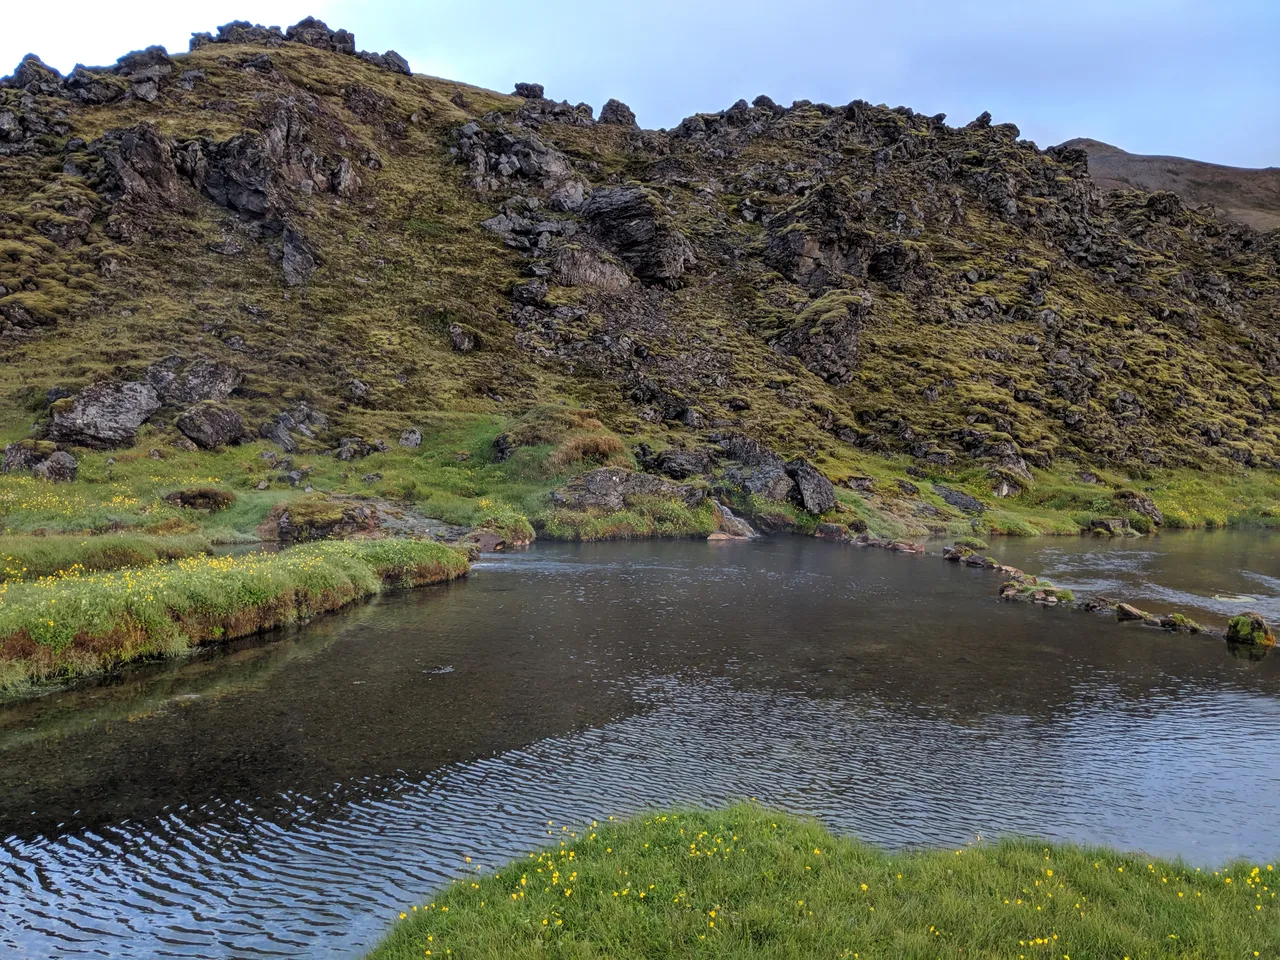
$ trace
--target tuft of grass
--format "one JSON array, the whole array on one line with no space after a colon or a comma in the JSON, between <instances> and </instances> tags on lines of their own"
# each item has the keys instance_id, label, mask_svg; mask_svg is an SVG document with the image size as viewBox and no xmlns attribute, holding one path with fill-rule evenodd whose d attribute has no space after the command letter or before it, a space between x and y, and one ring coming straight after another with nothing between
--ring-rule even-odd
<instances>
[{"instance_id":1,"label":"tuft of grass","mask_svg":"<svg viewBox=\"0 0 1280 960\"><path fill-rule=\"evenodd\" d=\"M223 641L298 622L382 591L386 586L414 586L456 579L470 568L463 552L434 542L406 540L332 541L299 547L277 554L183 558L172 563L96 574L71 573L32 581L7 581L0 585L0 694L18 692L30 682L97 672L130 660L159 655L174 655L203 644Z\"/></svg>"},{"instance_id":2,"label":"tuft of grass","mask_svg":"<svg viewBox=\"0 0 1280 960\"><path fill-rule=\"evenodd\" d=\"M463 877L423 902L398 908L390 931L368 960L458 956L487 960L555 957L668 958L877 958L932 960L938 957L1061 958L1181 958L1280 957L1280 905L1275 897L1275 865L1234 863L1215 871L1108 849L1016 839L947 849L890 851L832 834L819 824L748 804L717 811L684 810L547 830L555 843L488 873L467 866Z\"/></svg>"}]
</instances>

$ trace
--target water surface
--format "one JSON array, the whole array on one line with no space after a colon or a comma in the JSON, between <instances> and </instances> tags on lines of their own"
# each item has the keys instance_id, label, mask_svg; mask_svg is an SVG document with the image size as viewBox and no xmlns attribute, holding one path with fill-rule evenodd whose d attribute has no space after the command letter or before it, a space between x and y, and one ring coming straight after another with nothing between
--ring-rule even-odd
<instances>
[{"instance_id":1,"label":"water surface","mask_svg":"<svg viewBox=\"0 0 1280 960\"><path fill-rule=\"evenodd\" d=\"M1232 658L1222 643L1115 624L1091 615L996 602L997 576L940 561L786 537L748 544L663 543L544 547L479 565L466 582L381 599L271 643L248 644L182 665L131 671L107 685L66 692L0 712L0 947L18 956L356 957L400 910L451 876L530 849L564 824L669 803L718 803L751 795L884 845L957 844L1009 831L1120 845L1212 865L1233 856L1275 857L1280 843L1280 657ZM1051 565L1058 581L1114 579L1131 590L1167 589L1206 620L1215 612L1185 599L1250 585L1266 601L1280 571L1269 539L1230 534L1184 549L1178 537L1116 545L1087 541L1004 543L995 548L1033 573ZM1207 566L1222 577L1222 588L1195 572Z\"/></svg>"}]
</instances>

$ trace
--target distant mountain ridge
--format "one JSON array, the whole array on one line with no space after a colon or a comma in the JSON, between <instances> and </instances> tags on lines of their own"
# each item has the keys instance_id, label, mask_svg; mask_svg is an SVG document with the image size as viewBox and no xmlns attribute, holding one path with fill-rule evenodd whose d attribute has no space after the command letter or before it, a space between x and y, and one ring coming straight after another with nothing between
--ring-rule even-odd
<instances>
[{"instance_id":1,"label":"distant mountain ridge","mask_svg":"<svg viewBox=\"0 0 1280 960\"><path fill-rule=\"evenodd\" d=\"M1062 147L1083 149L1089 154L1089 174L1104 190L1134 189L1150 192L1167 190L1175 193L1190 205L1211 204L1225 215L1262 231L1280 229L1280 167L1240 168L1170 156L1133 154L1115 146L1088 137L1068 140Z\"/></svg>"}]
</instances>

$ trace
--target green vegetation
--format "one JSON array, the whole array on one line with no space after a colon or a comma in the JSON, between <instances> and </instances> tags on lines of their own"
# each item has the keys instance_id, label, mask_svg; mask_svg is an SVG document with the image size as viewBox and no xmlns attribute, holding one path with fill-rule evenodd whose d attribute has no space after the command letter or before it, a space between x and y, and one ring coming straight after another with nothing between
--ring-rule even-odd
<instances>
[{"instance_id":1,"label":"green vegetation","mask_svg":"<svg viewBox=\"0 0 1280 960\"><path fill-rule=\"evenodd\" d=\"M201 644L224 641L305 620L393 586L413 586L455 579L466 574L469 565L461 552L433 542L405 540L367 540L314 544L275 554L185 558L170 563L97 574L70 573L34 581L0 582L0 693L20 692L33 681L93 673L136 658L180 653Z\"/></svg>"},{"instance_id":2,"label":"green vegetation","mask_svg":"<svg viewBox=\"0 0 1280 960\"><path fill-rule=\"evenodd\" d=\"M1227 623L1226 638L1229 643L1263 647L1273 647L1277 643L1274 634L1264 618L1256 613L1246 612L1231 618Z\"/></svg>"},{"instance_id":3,"label":"green vegetation","mask_svg":"<svg viewBox=\"0 0 1280 960\"><path fill-rule=\"evenodd\" d=\"M1280 923L1273 864L1235 863L1215 871L1103 849L1011 839L942 850L887 851L834 835L815 823L744 804L723 811L685 811L598 822L578 829L548 827L549 847L488 874L477 868L427 902L405 907L369 960L404 960L448 956L486 960L556 957L669 958L681 957L935 960L939 957L1058 958L1280 958Z\"/></svg>"},{"instance_id":4,"label":"green vegetation","mask_svg":"<svg viewBox=\"0 0 1280 960\"><path fill-rule=\"evenodd\" d=\"M116 533L96 536L49 535L45 536L0 536L0 580L29 580L78 572L97 572L169 561L211 551L209 541L201 535L148 535L141 533Z\"/></svg>"}]
</instances>

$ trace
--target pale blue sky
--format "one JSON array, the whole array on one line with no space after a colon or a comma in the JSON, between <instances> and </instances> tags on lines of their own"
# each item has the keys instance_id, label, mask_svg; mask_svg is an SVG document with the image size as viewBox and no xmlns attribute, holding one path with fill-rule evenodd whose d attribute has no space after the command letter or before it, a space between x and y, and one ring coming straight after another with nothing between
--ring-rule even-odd
<instances>
[{"instance_id":1,"label":"pale blue sky","mask_svg":"<svg viewBox=\"0 0 1280 960\"><path fill-rule=\"evenodd\" d=\"M237 18L286 26L311 13L355 33L360 48L402 52L415 70L507 91L520 79L544 83L549 97L600 106L613 95L632 105L644 127L671 127L688 114L725 108L739 98L765 93L784 104L800 98L839 104L858 98L947 115L961 124L986 109L1043 146L1081 135L1104 140L1135 152L1172 154L1243 166L1280 166L1280 0L792 0L783 4L741 0L651 0L645 3L577 0L346 0L202 2L127 0L105 9L99 0L12 4L0 37L0 73L7 73L29 49L64 71L78 62L109 63L128 50L160 42L172 52L185 51L190 34Z\"/></svg>"}]
</instances>

